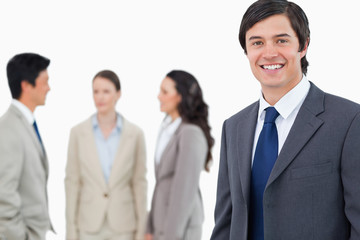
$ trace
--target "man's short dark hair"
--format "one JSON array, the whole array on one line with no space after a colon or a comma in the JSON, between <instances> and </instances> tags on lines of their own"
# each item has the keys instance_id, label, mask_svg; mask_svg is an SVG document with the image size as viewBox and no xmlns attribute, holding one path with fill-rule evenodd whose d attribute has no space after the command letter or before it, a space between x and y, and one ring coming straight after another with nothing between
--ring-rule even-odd
<instances>
[{"instance_id":1,"label":"man's short dark hair","mask_svg":"<svg viewBox=\"0 0 360 240\"><path fill-rule=\"evenodd\" d=\"M50 60L38 54L32 53L23 53L16 55L10 59L7 65L7 74L9 87L11 92L12 98L19 99L22 93L21 84L22 81L28 81L31 85L35 86L35 81L41 71L46 70L50 63Z\"/></svg>"},{"instance_id":2,"label":"man's short dark hair","mask_svg":"<svg viewBox=\"0 0 360 240\"><path fill-rule=\"evenodd\" d=\"M309 23L306 15L304 11L296 4L292 2L285 0L258 0L251 5L247 10L244 15L240 27L239 36L239 40L241 45L244 50L245 54L247 54L246 43L246 32L257 23L271 16L275 15L282 14L288 17L290 21L291 25L297 36L299 41L299 51L302 51L310 41L310 34ZM309 64L307 60L305 55L301 60L302 71L306 76L307 68Z\"/></svg>"}]
</instances>

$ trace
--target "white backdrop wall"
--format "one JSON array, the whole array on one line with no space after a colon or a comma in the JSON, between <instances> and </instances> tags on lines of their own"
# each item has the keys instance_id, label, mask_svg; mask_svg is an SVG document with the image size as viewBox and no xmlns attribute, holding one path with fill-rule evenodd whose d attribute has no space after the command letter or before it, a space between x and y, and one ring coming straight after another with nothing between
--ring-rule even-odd
<instances>
[{"instance_id":1,"label":"white backdrop wall","mask_svg":"<svg viewBox=\"0 0 360 240\"><path fill-rule=\"evenodd\" d=\"M106 0L102 1L32 1L0 1L0 115L6 111L11 100L6 77L6 64L13 55L23 52L36 52L51 59L49 70L51 90L48 95L46 106L38 108L35 113L42 137L46 147L50 163L50 176L48 186L51 219L58 234L48 233L48 239L55 240L65 239L65 224L64 173L69 132L71 127L90 116L95 110L92 98L91 80L95 73L104 69L114 70L119 76L122 84L122 96L117 106L117 110L144 130L146 139L148 160L149 206L154 186L153 156L158 127L164 116L159 110L157 98L160 83L166 73L173 69L181 69L191 72L199 81L204 93L204 97L210 107L210 122L216 143L213 149L214 163L210 173L202 172L201 183L206 218L203 227L203 239L209 239L214 224L213 213L215 202L222 121L259 98L260 90L259 84L252 75L247 59L237 39L238 31L242 16L252 1L246 0L212 1L196 1L192 0L178 1L143 0L125 1ZM358 25L360 21L356 0L332 1L300 0L296 1L306 12L310 22L311 40L307 55L310 63L308 78L325 91L360 102L360 95L358 90L360 55L359 41L360 33Z\"/></svg>"}]
</instances>

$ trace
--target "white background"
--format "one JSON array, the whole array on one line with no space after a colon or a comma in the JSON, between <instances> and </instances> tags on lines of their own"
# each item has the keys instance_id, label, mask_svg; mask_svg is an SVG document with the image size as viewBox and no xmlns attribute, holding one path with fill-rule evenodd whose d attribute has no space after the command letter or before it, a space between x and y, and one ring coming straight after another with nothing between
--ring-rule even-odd
<instances>
[{"instance_id":1,"label":"white background","mask_svg":"<svg viewBox=\"0 0 360 240\"><path fill-rule=\"evenodd\" d=\"M119 75L122 86L122 96L116 108L129 120L140 126L145 132L148 159L149 207L154 184L153 156L158 127L164 115L160 113L157 98L160 83L166 73L173 69L182 69L194 74L202 87L205 100L210 105L210 122L216 143L213 149L214 163L210 173L202 172L201 183L205 209L205 221L203 227L203 239L209 239L214 224L213 213L215 203L220 141L222 121L259 98L260 91L259 84L251 74L250 67L237 38L241 18L247 8L253 1L246 0L216 1L197 1L193 0L179 1L142 0L136 1L28 1L0 1L0 115L6 111L11 100L5 71L8 60L17 53L26 52L36 52L51 59L49 70L51 90L48 95L46 106L37 108L35 114L48 154L50 165L50 176L48 186L51 216L57 235L49 233L48 240L65 239L64 194L64 173L69 132L71 127L90 116L95 110L92 98L91 79L99 70L111 69ZM358 5L356 0L332 1L300 0L296 2L306 11L310 24L311 40L307 56L310 63L308 78L325 91L359 102L360 98L359 90L360 38Z\"/></svg>"}]
</instances>

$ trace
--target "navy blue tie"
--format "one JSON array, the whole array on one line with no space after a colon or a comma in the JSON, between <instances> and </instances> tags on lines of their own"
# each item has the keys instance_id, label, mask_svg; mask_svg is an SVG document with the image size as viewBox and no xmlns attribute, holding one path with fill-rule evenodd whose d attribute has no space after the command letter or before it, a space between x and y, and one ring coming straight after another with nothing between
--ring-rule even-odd
<instances>
[{"instance_id":1,"label":"navy blue tie","mask_svg":"<svg viewBox=\"0 0 360 240\"><path fill-rule=\"evenodd\" d=\"M274 107L268 107L266 110L265 121L257 143L253 163L251 176L250 197L249 233L250 240L264 240L264 231L263 208L263 194L270 174L278 155L278 136L275 121L279 114Z\"/></svg>"},{"instance_id":2,"label":"navy blue tie","mask_svg":"<svg viewBox=\"0 0 360 240\"><path fill-rule=\"evenodd\" d=\"M33 126L34 128L40 143L42 146L42 142L39 132L36 122L37 121L34 121Z\"/></svg>"}]
</instances>

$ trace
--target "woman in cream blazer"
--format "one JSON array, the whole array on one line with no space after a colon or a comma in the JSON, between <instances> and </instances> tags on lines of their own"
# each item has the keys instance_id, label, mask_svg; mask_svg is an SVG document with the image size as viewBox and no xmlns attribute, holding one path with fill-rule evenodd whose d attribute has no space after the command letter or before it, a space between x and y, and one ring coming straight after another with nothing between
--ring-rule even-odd
<instances>
[{"instance_id":1,"label":"woman in cream blazer","mask_svg":"<svg viewBox=\"0 0 360 240\"><path fill-rule=\"evenodd\" d=\"M199 186L200 173L204 168L208 171L208 164L211 159L211 151L214 141L210 134L210 127L208 123L208 107L203 100L201 89L196 79L189 73L177 70L169 73L162 82L160 92L158 97L161 105L161 111L166 113L167 115L161 127L157 144L155 155L155 168L156 184L152 200L151 210L148 218L146 240L201 240L202 224L204 219L203 206Z\"/></svg>"},{"instance_id":2,"label":"woman in cream blazer","mask_svg":"<svg viewBox=\"0 0 360 240\"><path fill-rule=\"evenodd\" d=\"M137 240L144 239L144 233L146 221L146 194L147 190L146 171L146 162L144 136L142 130L128 121L115 111L115 105L120 96L120 81L114 72L106 70L98 73L93 80L93 95L97 113L71 129L68 151L68 159L66 169L65 187L66 193L66 239L71 240L96 240L108 239L115 240Z\"/></svg>"}]
</instances>

